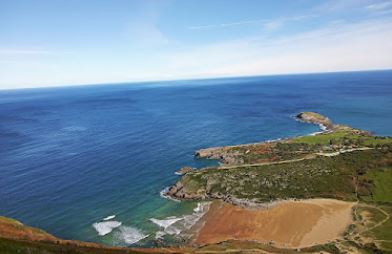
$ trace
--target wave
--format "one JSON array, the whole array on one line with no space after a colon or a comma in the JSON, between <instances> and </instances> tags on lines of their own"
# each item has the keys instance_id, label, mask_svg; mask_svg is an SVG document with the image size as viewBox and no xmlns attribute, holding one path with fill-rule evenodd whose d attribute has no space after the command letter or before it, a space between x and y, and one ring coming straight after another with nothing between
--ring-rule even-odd
<instances>
[{"instance_id":1,"label":"wave","mask_svg":"<svg viewBox=\"0 0 392 254\"><path fill-rule=\"evenodd\" d=\"M162 231L157 231L155 237L155 239L163 239L163 237L166 233Z\"/></svg>"},{"instance_id":2,"label":"wave","mask_svg":"<svg viewBox=\"0 0 392 254\"><path fill-rule=\"evenodd\" d=\"M161 228L163 228L163 231L157 231L155 239L162 238L164 234L173 235L178 235L184 231L190 229L208 210L210 202L201 202L193 209L193 213L189 215L185 215L180 217L171 216L164 219L159 219L151 218L150 221L157 225Z\"/></svg>"},{"instance_id":3,"label":"wave","mask_svg":"<svg viewBox=\"0 0 392 254\"><path fill-rule=\"evenodd\" d=\"M160 191L160 196L163 198L171 200L176 202L180 202L180 200L175 199L170 196L166 194L169 190L169 187L165 187L164 189Z\"/></svg>"},{"instance_id":4,"label":"wave","mask_svg":"<svg viewBox=\"0 0 392 254\"><path fill-rule=\"evenodd\" d=\"M98 233L98 235L103 236L110 233L114 229L121 226L122 224L121 222L115 221L106 221L102 222L97 222L92 225Z\"/></svg>"},{"instance_id":5,"label":"wave","mask_svg":"<svg viewBox=\"0 0 392 254\"><path fill-rule=\"evenodd\" d=\"M119 244L123 244L130 245L138 242L143 239L147 238L149 235L144 234L139 230L136 228L128 226L121 226L118 231L117 230L114 234L114 241L118 243Z\"/></svg>"},{"instance_id":6,"label":"wave","mask_svg":"<svg viewBox=\"0 0 392 254\"><path fill-rule=\"evenodd\" d=\"M197 204L197 205L193 210L194 212L190 215L185 215L184 218L184 228L188 230L195 225L198 220L208 211L210 204L210 202L201 202Z\"/></svg>"},{"instance_id":7,"label":"wave","mask_svg":"<svg viewBox=\"0 0 392 254\"><path fill-rule=\"evenodd\" d=\"M83 126L66 126L68 127L64 127L62 130L70 132L82 132L86 130L87 130L87 128Z\"/></svg>"},{"instance_id":8,"label":"wave","mask_svg":"<svg viewBox=\"0 0 392 254\"><path fill-rule=\"evenodd\" d=\"M160 220L158 219L152 218L149 220L161 227L165 229L166 229L170 226L178 221L184 219L182 218L178 218L174 216L172 216L165 219Z\"/></svg>"},{"instance_id":9,"label":"wave","mask_svg":"<svg viewBox=\"0 0 392 254\"><path fill-rule=\"evenodd\" d=\"M180 217L180 218L172 216L161 220L153 218L150 219L153 223L164 229L164 231L163 232L170 235L176 235L180 233L181 231L181 229L172 224L174 224L179 221L184 219Z\"/></svg>"},{"instance_id":10,"label":"wave","mask_svg":"<svg viewBox=\"0 0 392 254\"><path fill-rule=\"evenodd\" d=\"M309 134L309 136L315 136L321 134L325 133L323 132L325 131L317 131L319 132L314 132Z\"/></svg>"},{"instance_id":11,"label":"wave","mask_svg":"<svg viewBox=\"0 0 392 254\"><path fill-rule=\"evenodd\" d=\"M110 220L116 217L116 215L109 215L111 216L106 216L108 217L103 218L103 222L104 221Z\"/></svg>"},{"instance_id":12,"label":"wave","mask_svg":"<svg viewBox=\"0 0 392 254\"><path fill-rule=\"evenodd\" d=\"M280 141L283 139L281 138L277 138L275 139L270 139L263 142L267 143L271 143L275 142Z\"/></svg>"}]
</instances>

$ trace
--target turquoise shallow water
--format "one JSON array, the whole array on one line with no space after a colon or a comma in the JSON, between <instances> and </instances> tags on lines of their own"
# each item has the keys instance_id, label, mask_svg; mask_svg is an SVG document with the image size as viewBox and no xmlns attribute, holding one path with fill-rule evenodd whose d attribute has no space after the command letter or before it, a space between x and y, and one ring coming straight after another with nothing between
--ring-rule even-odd
<instances>
[{"instance_id":1,"label":"turquoise shallow water","mask_svg":"<svg viewBox=\"0 0 392 254\"><path fill-rule=\"evenodd\" d=\"M174 171L186 165L200 168L217 162L194 159L193 152L198 149L213 146L229 145L302 135L317 131L319 127L294 121L292 116L301 111L316 111L326 115L336 122L368 130L380 135L392 135L392 71L298 75L143 83L137 84L106 85L49 89L29 89L0 92L0 214L16 218L29 225L40 227L57 236L68 239L76 239L122 245L154 245L156 236L166 227L167 233L174 233L185 227L184 223L195 219L202 213L195 202L174 202L160 197L160 191L178 179ZM95 224L112 215L116 215L102 224ZM165 241L172 242L172 236L166 234ZM168 225L177 220L176 224Z\"/></svg>"}]
</instances>

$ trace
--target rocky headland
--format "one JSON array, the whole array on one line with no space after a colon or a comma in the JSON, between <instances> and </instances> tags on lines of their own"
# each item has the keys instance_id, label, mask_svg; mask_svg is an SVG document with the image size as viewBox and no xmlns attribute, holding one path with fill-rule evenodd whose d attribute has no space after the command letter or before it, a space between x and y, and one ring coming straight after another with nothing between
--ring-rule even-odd
<instances>
[{"instance_id":1,"label":"rocky headland","mask_svg":"<svg viewBox=\"0 0 392 254\"><path fill-rule=\"evenodd\" d=\"M312 112L302 112L298 114L297 113L296 118L299 120L308 123L320 125L323 128L321 129L329 130L333 130L335 126L329 118L322 115L318 113Z\"/></svg>"},{"instance_id":2,"label":"rocky headland","mask_svg":"<svg viewBox=\"0 0 392 254\"><path fill-rule=\"evenodd\" d=\"M305 202L319 198L325 198L350 202L355 202L354 210L369 209L380 210L385 216L391 208L389 205L392 200L392 189L385 180L374 180L386 176L392 180L392 137L373 136L370 132L343 125L333 123L329 118L313 112L302 112L296 116L297 120L307 123L320 125L322 132L306 136L302 136L273 141L202 149L195 152L196 157L220 160L220 166L194 170L181 177L175 184L168 188L166 195L179 200L219 200L238 208L228 208L227 214L222 211L209 212L213 218L230 217L231 225L215 223L213 228L204 227L206 233L200 241L206 243L215 239L241 239L256 240L260 232L254 231L254 226L243 232L241 228L234 229L237 223L247 223L240 218L234 219L233 212L240 214L253 214L252 209L268 209L274 204L279 204L288 200L301 200ZM366 248L379 249L388 248L374 235L371 241L359 233L350 233L358 238L348 237L357 247L337 243L344 237L341 235L333 241L333 246L340 250L351 249L360 252ZM375 193L383 193L387 189L384 197L377 199ZM379 230L384 232L389 229L386 223ZM204 223L214 223L207 216ZM351 225L345 232L351 231L355 226ZM383 224L391 219L388 215ZM362 221L362 216L353 218ZM248 236L249 232L254 232L254 236ZM306 240L311 242L313 238ZM286 243L286 247L291 244Z\"/></svg>"}]
</instances>

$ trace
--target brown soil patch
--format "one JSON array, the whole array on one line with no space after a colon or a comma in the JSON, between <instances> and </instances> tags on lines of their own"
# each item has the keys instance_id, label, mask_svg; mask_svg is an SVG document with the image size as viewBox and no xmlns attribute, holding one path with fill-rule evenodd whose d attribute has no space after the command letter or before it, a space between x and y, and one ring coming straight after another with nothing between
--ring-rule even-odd
<instances>
[{"instance_id":1,"label":"brown soil patch","mask_svg":"<svg viewBox=\"0 0 392 254\"><path fill-rule=\"evenodd\" d=\"M216 243L228 240L253 240L265 243L273 242L277 247L294 248L310 246L327 242L339 238L352 221L351 210L354 203L328 199L311 199L313 200L293 201L285 201L274 205L267 209L247 209L221 202L217 202L211 205L210 209L200 222L198 232L192 241L197 244L207 244Z\"/></svg>"}]
</instances>

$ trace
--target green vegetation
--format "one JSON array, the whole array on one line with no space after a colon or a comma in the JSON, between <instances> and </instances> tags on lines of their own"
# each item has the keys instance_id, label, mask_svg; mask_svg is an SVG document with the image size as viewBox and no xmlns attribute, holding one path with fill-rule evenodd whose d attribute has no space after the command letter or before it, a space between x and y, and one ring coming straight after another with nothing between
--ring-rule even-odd
<instances>
[{"instance_id":1,"label":"green vegetation","mask_svg":"<svg viewBox=\"0 0 392 254\"><path fill-rule=\"evenodd\" d=\"M341 143L343 142L339 142L344 140L344 138L348 138L353 139L351 138L355 138L359 137L350 133L352 132L344 131L336 131L336 132L317 134L319 135L308 136L304 136L298 137L291 139L290 140L291 143L301 143L314 145L318 144L319 145L330 145L334 140L336 144Z\"/></svg>"},{"instance_id":2,"label":"green vegetation","mask_svg":"<svg viewBox=\"0 0 392 254\"><path fill-rule=\"evenodd\" d=\"M260 143L222 148L217 148L206 158L218 159L225 164L236 165L247 164L251 164L306 158L317 153L324 153L335 152L343 150L365 148L390 149L392 146L392 137L371 136L369 133L347 127L341 127L334 131L323 133L317 135L296 137L289 139L267 143Z\"/></svg>"},{"instance_id":3,"label":"green vegetation","mask_svg":"<svg viewBox=\"0 0 392 254\"><path fill-rule=\"evenodd\" d=\"M392 253L392 221L391 217L392 211L392 204L382 205L378 203L372 203L371 205L362 203L356 206L355 210L355 222L348 233L348 237L354 240L359 246L363 248L370 248L374 250L379 250L375 253Z\"/></svg>"},{"instance_id":4,"label":"green vegetation","mask_svg":"<svg viewBox=\"0 0 392 254\"><path fill-rule=\"evenodd\" d=\"M0 216L0 223L7 223L15 225L23 225L20 222L11 218Z\"/></svg>"},{"instance_id":5,"label":"green vegetation","mask_svg":"<svg viewBox=\"0 0 392 254\"><path fill-rule=\"evenodd\" d=\"M261 202L278 199L322 197L333 197L342 199L353 200L359 195L367 198L371 196L375 187L366 178L358 176L377 171L381 167L387 167L392 160L392 150L385 151L380 149L350 152L331 157L318 156L314 158L291 162L275 164L225 168L208 169L191 172L184 176L179 183L183 188L177 193L177 197L190 198L235 198L251 200L257 202ZM358 187L358 193L355 192Z\"/></svg>"},{"instance_id":6,"label":"green vegetation","mask_svg":"<svg viewBox=\"0 0 392 254\"><path fill-rule=\"evenodd\" d=\"M297 137L275 142L244 145L218 149L210 157L220 158L223 162L236 165L205 169L192 172L182 177L176 185L177 192L172 196L187 199L200 199L219 198L228 202L246 204L257 203L279 199L325 197L361 201L356 207L354 224L350 226L344 240L300 250L304 252L309 251L335 253L392 253L392 171L392 137L385 137L373 136L367 132L340 125L331 124L329 127L332 131L312 136ZM323 121L322 116L314 115L309 112L304 120L308 122ZM291 254L290 250L274 250L270 245L263 249Z\"/></svg>"},{"instance_id":7,"label":"green vegetation","mask_svg":"<svg viewBox=\"0 0 392 254\"><path fill-rule=\"evenodd\" d=\"M384 249L388 250L392 252L392 218L388 217L387 221L383 223L379 226L371 230L371 233L377 241L382 247ZM392 213L392 206L388 206L384 205L385 206L380 206L380 208L387 212L390 216ZM388 200L391 202L392 200Z\"/></svg>"},{"instance_id":8,"label":"green vegetation","mask_svg":"<svg viewBox=\"0 0 392 254\"><path fill-rule=\"evenodd\" d=\"M169 253L171 252L164 249L158 249L154 251L154 249L149 249L141 250L126 248L93 247L81 246L70 244L62 244L46 242L30 241L15 240L11 239L0 238L0 253L3 254L125 254L148 253Z\"/></svg>"},{"instance_id":9,"label":"green vegetation","mask_svg":"<svg viewBox=\"0 0 392 254\"><path fill-rule=\"evenodd\" d=\"M327 145L336 146L355 146L359 147L366 146L374 147L378 145L392 145L392 138L388 137L374 136L366 135L363 133L354 131L354 133L352 129L350 130L343 130L320 134L312 136L307 136L297 137L289 140L290 143L302 143L312 145L318 145L329 146Z\"/></svg>"},{"instance_id":10,"label":"green vegetation","mask_svg":"<svg viewBox=\"0 0 392 254\"><path fill-rule=\"evenodd\" d=\"M376 171L368 172L363 179L369 180L373 187L372 190L372 200L374 201L385 202L392 202L392 170L388 169L384 169L386 170L380 170Z\"/></svg>"}]
</instances>

